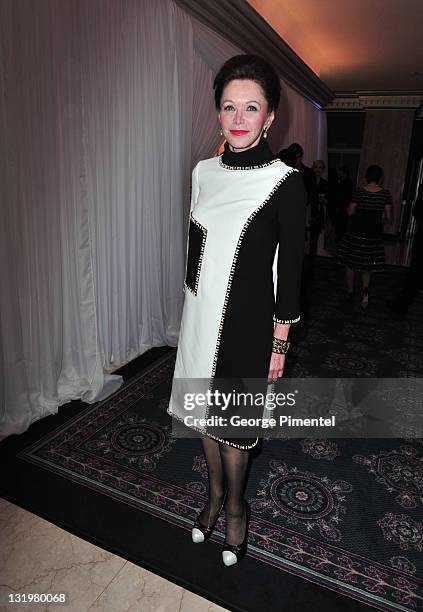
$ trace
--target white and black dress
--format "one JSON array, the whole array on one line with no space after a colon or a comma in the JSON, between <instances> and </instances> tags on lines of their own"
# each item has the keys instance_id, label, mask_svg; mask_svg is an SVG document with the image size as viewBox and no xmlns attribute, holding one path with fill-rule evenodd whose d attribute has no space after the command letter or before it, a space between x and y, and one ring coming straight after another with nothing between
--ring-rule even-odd
<instances>
[{"instance_id":1,"label":"white and black dress","mask_svg":"<svg viewBox=\"0 0 423 612\"><path fill-rule=\"evenodd\" d=\"M306 195L301 175L274 156L264 140L256 146L241 153L233 153L226 144L223 155L199 162L193 171L185 288L185 297L171 398L167 412L181 421L187 414L180 387L176 388L176 382L202 378L213 386L217 381L239 382L246 378L267 380L271 356L274 322L293 323L300 319L300 290L303 253ZM247 450L257 445L257 438L225 437L225 432L209 426L195 427L201 433L236 447ZM208 417L217 411L215 406L209 405L194 408L195 417ZM276 295L275 300L273 265L278 244Z\"/></svg>"}]
</instances>

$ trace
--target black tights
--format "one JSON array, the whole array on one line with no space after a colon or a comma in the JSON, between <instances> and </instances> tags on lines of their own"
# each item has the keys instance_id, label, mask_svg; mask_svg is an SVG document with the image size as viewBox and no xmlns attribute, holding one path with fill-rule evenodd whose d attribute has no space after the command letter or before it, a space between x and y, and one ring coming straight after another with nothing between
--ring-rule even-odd
<instances>
[{"instance_id":1,"label":"black tights","mask_svg":"<svg viewBox=\"0 0 423 612\"><path fill-rule=\"evenodd\" d=\"M224 493L227 487L227 494L225 506L226 514L226 538L228 543L233 545L240 544L244 538L246 517L244 500L243 496L246 482L249 457L249 452L206 437L202 441L208 470L209 484L209 500L199 517L200 522L204 525L213 523L222 502Z\"/></svg>"}]
</instances>

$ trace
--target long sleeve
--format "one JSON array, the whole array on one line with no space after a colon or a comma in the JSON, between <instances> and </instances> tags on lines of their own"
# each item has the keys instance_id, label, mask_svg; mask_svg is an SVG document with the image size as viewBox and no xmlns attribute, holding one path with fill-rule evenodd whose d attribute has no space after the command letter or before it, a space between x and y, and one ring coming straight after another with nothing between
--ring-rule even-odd
<instances>
[{"instance_id":1,"label":"long sleeve","mask_svg":"<svg viewBox=\"0 0 423 612\"><path fill-rule=\"evenodd\" d=\"M275 311L274 322L287 324L297 322L300 318L300 298L302 265L304 249L305 215L305 210L307 199L307 195L301 175L295 171L281 186L279 195L280 199L278 207L279 243L278 263L277 268L278 272Z\"/></svg>"}]
</instances>

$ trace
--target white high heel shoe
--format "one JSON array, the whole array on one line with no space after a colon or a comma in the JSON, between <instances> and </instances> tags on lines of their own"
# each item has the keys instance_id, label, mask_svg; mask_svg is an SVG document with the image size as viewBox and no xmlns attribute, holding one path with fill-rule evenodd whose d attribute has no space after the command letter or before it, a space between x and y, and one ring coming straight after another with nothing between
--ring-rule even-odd
<instances>
[{"instance_id":1,"label":"white high heel shoe","mask_svg":"<svg viewBox=\"0 0 423 612\"><path fill-rule=\"evenodd\" d=\"M208 539L212 533L225 503L227 491L225 491L221 505L214 521L212 524L205 526L200 523L198 516L195 520L193 528L191 533L192 537L192 541L195 543L202 543Z\"/></svg>"},{"instance_id":2,"label":"white high heel shoe","mask_svg":"<svg viewBox=\"0 0 423 612\"><path fill-rule=\"evenodd\" d=\"M247 551L248 535L248 531L251 514L251 510L249 505L247 501L245 501L246 522L245 531L245 535L243 540L241 544L237 545L231 545L227 543L226 538L223 545L222 559L225 566L230 566L234 565L240 561L245 555Z\"/></svg>"}]
</instances>

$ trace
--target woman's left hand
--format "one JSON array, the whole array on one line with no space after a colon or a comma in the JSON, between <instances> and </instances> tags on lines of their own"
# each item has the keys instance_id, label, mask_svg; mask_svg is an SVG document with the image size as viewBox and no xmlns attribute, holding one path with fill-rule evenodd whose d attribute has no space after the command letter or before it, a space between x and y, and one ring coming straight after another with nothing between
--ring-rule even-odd
<instances>
[{"instance_id":1,"label":"woman's left hand","mask_svg":"<svg viewBox=\"0 0 423 612\"><path fill-rule=\"evenodd\" d=\"M272 382L283 376L284 367L285 363L285 354L272 353L271 358L268 378L268 382Z\"/></svg>"}]
</instances>

